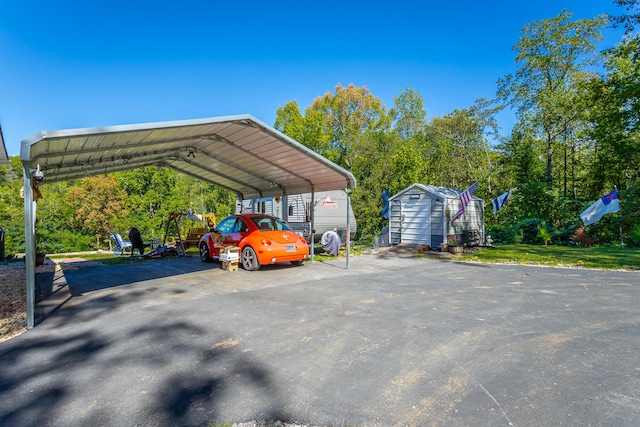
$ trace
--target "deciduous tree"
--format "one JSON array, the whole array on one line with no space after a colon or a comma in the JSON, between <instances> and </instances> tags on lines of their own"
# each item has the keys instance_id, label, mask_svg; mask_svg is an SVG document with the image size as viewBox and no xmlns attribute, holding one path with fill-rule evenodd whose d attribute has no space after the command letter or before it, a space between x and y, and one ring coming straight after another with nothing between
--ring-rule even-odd
<instances>
[{"instance_id":1,"label":"deciduous tree","mask_svg":"<svg viewBox=\"0 0 640 427\"><path fill-rule=\"evenodd\" d=\"M310 107L305 111L306 124L311 130L305 140L306 145L319 148L318 152L339 165L350 169L353 161L352 154L352 148L356 142L365 133L388 130L391 124L391 120L382 101L378 98L372 95L366 86L359 88L352 84L346 87L338 84L333 94L327 92L321 97L316 98Z\"/></svg>"},{"instance_id":2,"label":"deciduous tree","mask_svg":"<svg viewBox=\"0 0 640 427\"><path fill-rule=\"evenodd\" d=\"M564 152L563 148L574 135L572 131L584 110L576 91L577 83L585 77L585 60L593 57L597 43L601 38L601 28L607 22L604 16L591 19L571 20L572 13L564 11L556 17L524 25L519 42L513 48L516 53L516 63L518 67L514 74L506 76L498 81L498 92L501 99L509 105L516 108L520 116L526 113L528 118L532 119L537 139L545 145L546 165L546 179L552 184L554 179L553 169L556 153Z\"/></svg>"},{"instance_id":3,"label":"deciduous tree","mask_svg":"<svg viewBox=\"0 0 640 427\"><path fill-rule=\"evenodd\" d=\"M107 239L110 231L119 231L115 225L122 222L117 220L129 216L129 211L125 208L127 193L122 189L113 175L100 176L100 175L81 179L78 187L71 188L67 196L67 201L73 208L75 212L73 219L77 225L90 235Z\"/></svg>"}]
</instances>

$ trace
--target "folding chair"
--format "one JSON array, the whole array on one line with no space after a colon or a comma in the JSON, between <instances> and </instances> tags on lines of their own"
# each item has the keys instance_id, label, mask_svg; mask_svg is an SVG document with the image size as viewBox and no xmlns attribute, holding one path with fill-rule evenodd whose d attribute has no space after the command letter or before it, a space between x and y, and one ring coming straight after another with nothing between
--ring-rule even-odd
<instances>
[{"instance_id":1,"label":"folding chair","mask_svg":"<svg viewBox=\"0 0 640 427\"><path fill-rule=\"evenodd\" d=\"M114 242L115 246L113 250L114 255L124 255L128 250L131 256L133 251L131 242L127 240L123 240L119 233L110 233L110 237Z\"/></svg>"}]
</instances>

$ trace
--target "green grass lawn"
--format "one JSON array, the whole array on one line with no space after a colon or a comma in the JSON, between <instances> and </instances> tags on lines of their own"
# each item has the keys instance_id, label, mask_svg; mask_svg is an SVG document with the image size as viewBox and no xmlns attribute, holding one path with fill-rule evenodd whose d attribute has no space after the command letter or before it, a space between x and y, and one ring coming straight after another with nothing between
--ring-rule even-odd
<instances>
[{"instance_id":1,"label":"green grass lawn","mask_svg":"<svg viewBox=\"0 0 640 427\"><path fill-rule=\"evenodd\" d=\"M107 265L124 264L143 262L145 260L134 256L132 257L128 255L117 256L110 252L106 252L102 253L84 253L77 255L53 254L47 254L47 258L52 260L70 258L81 258L86 260L97 261Z\"/></svg>"},{"instance_id":2,"label":"green grass lawn","mask_svg":"<svg viewBox=\"0 0 640 427\"><path fill-rule=\"evenodd\" d=\"M552 266L609 269L640 270L640 249L615 246L591 247L592 248L559 246L517 245L500 244L493 248L483 248L477 251L471 251L452 259L464 261L471 261L487 263L503 263ZM111 252L98 254L82 254L83 259L100 261L104 264L118 264L144 262L145 260L137 257L123 256L114 256ZM342 246L339 256L334 257L326 254L320 245L315 245L315 259L319 261L346 256ZM364 245L353 245L351 255L357 256L367 252L368 247ZM187 251L187 256L196 258L199 254L197 248L192 248ZM64 255L52 255L48 257L53 259L65 257Z\"/></svg>"},{"instance_id":3,"label":"green grass lawn","mask_svg":"<svg viewBox=\"0 0 640 427\"><path fill-rule=\"evenodd\" d=\"M147 261L147 258L140 258L137 254L131 257L129 254L121 255L115 255L111 252L103 252L99 253L93 252L83 252L76 255L72 254L47 254L47 257L52 260L78 257L86 260L97 261L107 265L124 264L137 263ZM186 252L186 256L191 257L199 257L199 252L197 248L189 248ZM148 249L145 253L146 254L150 253ZM173 258L175 256L169 256L169 258ZM163 258L155 258L159 260Z\"/></svg>"},{"instance_id":4,"label":"green grass lawn","mask_svg":"<svg viewBox=\"0 0 640 427\"><path fill-rule=\"evenodd\" d=\"M587 268L610 269L640 270L640 250L638 249L617 246L607 246L586 248L582 247L524 245L520 244L504 245L500 244L493 248L484 248L479 251L467 253L456 259L489 263L505 263Z\"/></svg>"}]
</instances>

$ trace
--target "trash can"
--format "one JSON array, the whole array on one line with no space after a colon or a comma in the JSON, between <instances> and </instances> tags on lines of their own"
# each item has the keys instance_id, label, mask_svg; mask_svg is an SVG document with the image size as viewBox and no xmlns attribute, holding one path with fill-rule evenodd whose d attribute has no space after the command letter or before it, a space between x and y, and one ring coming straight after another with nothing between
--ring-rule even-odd
<instances>
[{"instance_id":1,"label":"trash can","mask_svg":"<svg viewBox=\"0 0 640 427\"><path fill-rule=\"evenodd\" d=\"M0 228L0 262L4 262L5 260L5 229L1 227Z\"/></svg>"}]
</instances>

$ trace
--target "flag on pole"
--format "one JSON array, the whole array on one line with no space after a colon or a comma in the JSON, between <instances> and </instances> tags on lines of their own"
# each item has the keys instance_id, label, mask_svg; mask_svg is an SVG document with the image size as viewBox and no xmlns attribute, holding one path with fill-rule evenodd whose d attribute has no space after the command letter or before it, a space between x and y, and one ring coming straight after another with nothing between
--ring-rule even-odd
<instances>
[{"instance_id":1,"label":"flag on pole","mask_svg":"<svg viewBox=\"0 0 640 427\"><path fill-rule=\"evenodd\" d=\"M452 222L459 218L463 214L466 207L470 200L478 185L477 181L465 190L460 194L460 198L461 206L458 212L454 216L451 220Z\"/></svg>"},{"instance_id":2,"label":"flag on pole","mask_svg":"<svg viewBox=\"0 0 640 427\"><path fill-rule=\"evenodd\" d=\"M512 190L510 190L505 193L497 197L492 200L492 204L494 215L501 208L505 205L510 196Z\"/></svg>"},{"instance_id":3,"label":"flag on pole","mask_svg":"<svg viewBox=\"0 0 640 427\"><path fill-rule=\"evenodd\" d=\"M389 200L390 194L389 190L385 189L382 191L382 195L383 207L381 215L383 219L388 220L389 218Z\"/></svg>"},{"instance_id":4,"label":"flag on pole","mask_svg":"<svg viewBox=\"0 0 640 427\"><path fill-rule=\"evenodd\" d=\"M585 226L587 226L600 220L605 214L619 211L619 201L615 187L614 190L599 199L581 213L580 216Z\"/></svg>"}]
</instances>

